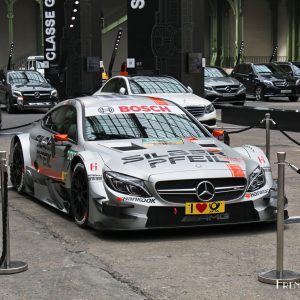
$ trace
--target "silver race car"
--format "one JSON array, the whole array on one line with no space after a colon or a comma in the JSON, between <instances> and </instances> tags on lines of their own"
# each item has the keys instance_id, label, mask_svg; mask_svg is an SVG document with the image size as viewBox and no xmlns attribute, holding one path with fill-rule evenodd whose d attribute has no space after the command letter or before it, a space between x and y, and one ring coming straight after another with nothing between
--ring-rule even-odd
<instances>
[{"instance_id":1,"label":"silver race car","mask_svg":"<svg viewBox=\"0 0 300 300\"><path fill-rule=\"evenodd\" d=\"M137 96L125 96L113 94L100 95L63 101L50 111L26 133L14 136L11 143L10 161L11 167L11 181L18 192L24 192L68 214L72 214L79 226L90 226L101 229L148 229L272 221L276 219L276 194L269 163L262 150L254 146L245 146L232 148L222 143L209 132L190 114L172 102L158 98ZM214 129L213 135L217 136L221 133Z\"/></svg>"}]
</instances>

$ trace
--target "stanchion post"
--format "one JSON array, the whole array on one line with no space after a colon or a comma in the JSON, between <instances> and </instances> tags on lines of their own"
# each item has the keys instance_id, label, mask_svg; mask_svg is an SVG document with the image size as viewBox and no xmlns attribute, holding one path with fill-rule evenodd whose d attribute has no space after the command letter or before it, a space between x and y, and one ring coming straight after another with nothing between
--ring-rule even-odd
<instances>
[{"instance_id":1,"label":"stanchion post","mask_svg":"<svg viewBox=\"0 0 300 300\"><path fill-rule=\"evenodd\" d=\"M285 176L286 152L277 152L278 166L278 183L277 206L277 240L276 263L276 270L266 271L268 272L262 272L258 274L258 280L264 283L280 285L289 282L300 282L300 273L295 272L286 270L283 269L283 263L284 241L284 204L285 201L284 192Z\"/></svg>"},{"instance_id":2,"label":"stanchion post","mask_svg":"<svg viewBox=\"0 0 300 300\"><path fill-rule=\"evenodd\" d=\"M5 255L3 263L0 267L0 274L13 274L22 272L28 269L28 264L20 261L10 261L10 242L9 219L9 214L7 202L8 200L7 190L7 186L8 182L7 183L8 174L6 158L6 151L0 151L0 164L1 186L1 194L2 210L7 209L2 213L6 214L6 222L2 229L6 234L6 244L4 249Z\"/></svg>"},{"instance_id":3,"label":"stanchion post","mask_svg":"<svg viewBox=\"0 0 300 300\"><path fill-rule=\"evenodd\" d=\"M271 123L270 113L266 113L265 115L266 131L266 156L269 161L270 161L270 121Z\"/></svg>"}]
</instances>

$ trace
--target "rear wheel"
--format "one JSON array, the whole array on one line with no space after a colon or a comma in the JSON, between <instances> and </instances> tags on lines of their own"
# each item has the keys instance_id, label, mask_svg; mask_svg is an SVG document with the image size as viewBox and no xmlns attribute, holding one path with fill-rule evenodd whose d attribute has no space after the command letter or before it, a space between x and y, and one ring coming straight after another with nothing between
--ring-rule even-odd
<instances>
[{"instance_id":1,"label":"rear wheel","mask_svg":"<svg viewBox=\"0 0 300 300\"><path fill-rule=\"evenodd\" d=\"M24 173L25 175L24 159L22 149L20 142L17 142L14 147L13 150L12 163L10 167L11 181L13 185L18 192L22 192L24 189Z\"/></svg>"},{"instance_id":2,"label":"rear wheel","mask_svg":"<svg viewBox=\"0 0 300 300\"><path fill-rule=\"evenodd\" d=\"M289 96L288 99L289 97L289 101L294 102L298 101L298 97L296 96Z\"/></svg>"},{"instance_id":3,"label":"rear wheel","mask_svg":"<svg viewBox=\"0 0 300 300\"><path fill-rule=\"evenodd\" d=\"M263 88L262 86L257 86L255 92L255 97L257 101L265 101L265 98Z\"/></svg>"},{"instance_id":4,"label":"rear wheel","mask_svg":"<svg viewBox=\"0 0 300 300\"><path fill-rule=\"evenodd\" d=\"M71 188L71 205L72 213L77 224L81 227L87 227L88 220L89 204L89 187L87 175L84 165L81 163L77 163L75 167L72 175Z\"/></svg>"},{"instance_id":5,"label":"rear wheel","mask_svg":"<svg viewBox=\"0 0 300 300\"><path fill-rule=\"evenodd\" d=\"M12 103L10 98L8 94L6 97L6 110L8 114L11 114L16 112L16 110Z\"/></svg>"}]
</instances>

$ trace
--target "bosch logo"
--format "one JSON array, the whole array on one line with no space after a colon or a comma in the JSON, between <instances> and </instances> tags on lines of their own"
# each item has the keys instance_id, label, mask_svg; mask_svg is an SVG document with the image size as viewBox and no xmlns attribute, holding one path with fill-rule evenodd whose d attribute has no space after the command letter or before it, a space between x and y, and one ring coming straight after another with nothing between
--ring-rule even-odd
<instances>
[{"instance_id":1,"label":"bosch logo","mask_svg":"<svg viewBox=\"0 0 300 300\"><path fill-rule=\"evenodd\" d=\"M211 182L207 181L203 181L199 183L196 189L197 196L200 201L204 201L205 202L209 201L213 198L215 194L215 190L214 186Z\"/></svg>"},{"instance_id":2,"label":"bosch logo","mask_svg":"<svg viewBox=\"0 0 300 300\"><path fill-rule=\"evenodd\" d=\"M134 9L142 9L144 8L146 3L145 4L145 0L131 0L131 8Z\"/></svg>"},{"instance_id":3,"label":"bosch logo","mask_svg":"<svg viewBox=\"0 0 300 300\"><path fill-rule=\"evenodd\" d=\"M34 95L35 98L40 98L40 93L39 92L35 92Z\"/></svg>"},{"instance_id":4,"label":"bosch logo","mask_svg":"<svg viewBox=\"0 0 300 300\"><path fill-rule=\"evenodd\" d=\"M106 106L108 107L101 107L97 110L101 113L104 114L110 114L114 113L114 108L110 107Z\"/></svg>"},{"instance_id":5,"label":"bosch logo","mask_svg":"<svg viewBox=\"0 0 300 300\"><path fill-rule=\"evenodd\" d=\"M231 91L231 87L229 86L228 85L225 89L226 92L230 93Z\"/></svg>"}]
</instances>

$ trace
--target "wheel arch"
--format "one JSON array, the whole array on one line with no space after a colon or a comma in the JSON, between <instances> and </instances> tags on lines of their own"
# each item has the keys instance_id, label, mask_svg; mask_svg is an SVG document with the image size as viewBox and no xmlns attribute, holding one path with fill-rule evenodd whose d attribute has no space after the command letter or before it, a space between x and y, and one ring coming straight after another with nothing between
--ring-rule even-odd
<instances>
[{"instance_id":1,"label":"wheel arch","mask_svg":"<svg viewBox=\"0 0 300 300\"><path fill-rule=\"evenodd\" d=\"M23 155L24 163L25 167L31 165L30 150L30 146L29 135L27 132L26 134L22 134L13 136L12 141L11 139L10 150L9 162L11 165L12 161L12 158L13 150L15 146L15 144L19 142L21 144Z\"/></svg>"}]
</instances>

